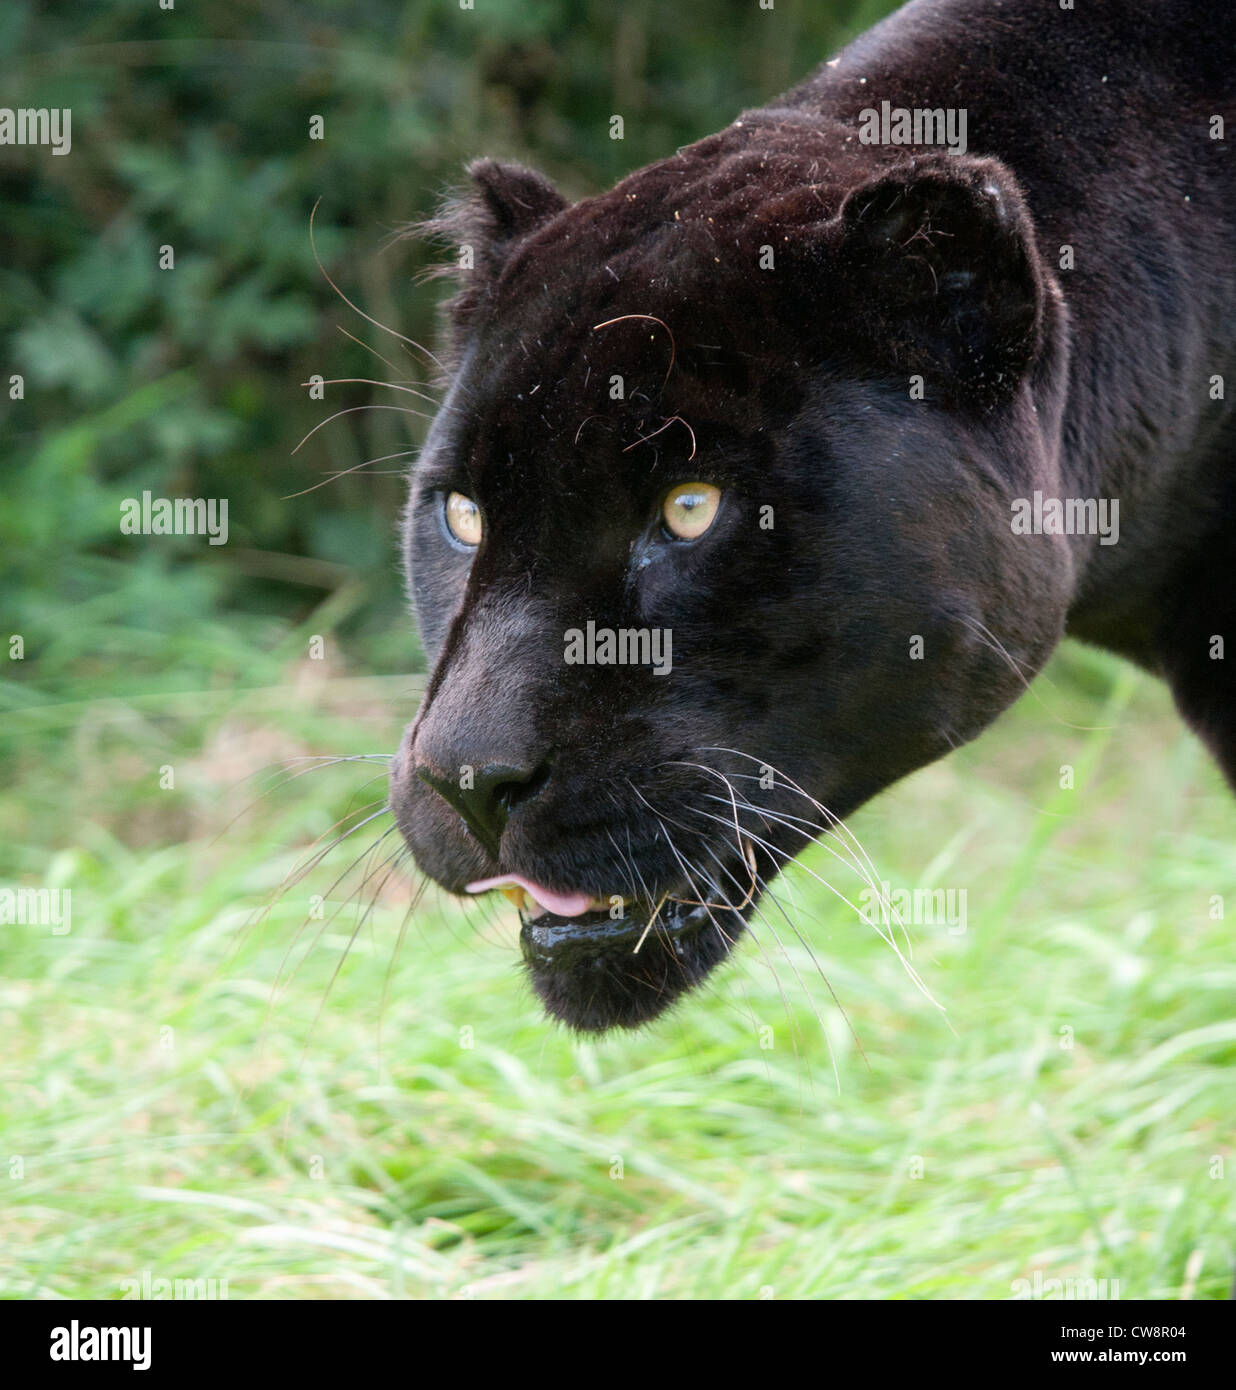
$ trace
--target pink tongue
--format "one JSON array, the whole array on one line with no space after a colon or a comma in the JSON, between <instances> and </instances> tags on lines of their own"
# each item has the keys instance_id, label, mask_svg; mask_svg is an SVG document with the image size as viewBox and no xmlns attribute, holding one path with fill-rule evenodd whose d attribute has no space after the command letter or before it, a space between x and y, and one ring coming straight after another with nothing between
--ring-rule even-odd
<instances>
[{"instance_id":1,"label":"pink tongue","mask_svg":"<svg viewBox=\"0 0 1236 1390\"><path fill-rule=\"evenodd\" d=\"M591 898L582 894L561 894L537 884L519 875L503 875L466 884L466 892L475 894L508 885L517 885L524 889L541 907L556 915L569 918L581 916L588 910Z\"/></svg>"}]
</instances>

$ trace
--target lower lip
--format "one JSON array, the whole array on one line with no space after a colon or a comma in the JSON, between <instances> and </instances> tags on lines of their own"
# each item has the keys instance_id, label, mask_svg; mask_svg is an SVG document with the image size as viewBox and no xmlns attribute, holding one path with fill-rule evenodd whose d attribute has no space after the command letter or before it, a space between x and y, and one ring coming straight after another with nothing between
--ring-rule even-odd
<instances>
[{"instance_id":1,"label":"lower lip","mask_svg":"<svg viewBox=\"0 0 1236 1390\"><path fill-rule=\"evenodd\" d=\"M641 950L668 945L681 954L689 937L711 920L708 908L680 906L677 912L668 912L665 907L650 930L647 921L624 916L615 920L604 913L589 914L578 920L543 918L524 921L520 937L522 954L527 964L545 968L563 969L602 956L634 953L645 936Z\"/></svg>"}]
</instances>

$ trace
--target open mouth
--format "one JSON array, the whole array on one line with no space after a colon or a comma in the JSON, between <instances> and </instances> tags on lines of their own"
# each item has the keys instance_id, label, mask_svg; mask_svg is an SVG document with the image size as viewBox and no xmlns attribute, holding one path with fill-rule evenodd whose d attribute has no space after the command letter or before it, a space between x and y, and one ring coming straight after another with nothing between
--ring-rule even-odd
<instances>
[{"instance_id":1,"label":"open mouth","mask_svg":"<svg viewBox=\"0 0 1236 1390\"><path fill-rule=\"evenodd\" d=\"M518 908L523 926L521 937L525 958L547 967L560 968L570 963L577 953L593 955L624 951L637 955L651 934L659 933L659 940L673 944L689 927L697 926L707 919L709 907L703 904L685 904L665 896L658 905L617 894L598 897L577 893L559 893L516 874L470 882L465 891L474 894L497 890ZM683 911L694 905L696 912Z\"/></svg>"},{"instance_id":2,"label":"open mouth","mask_svg":"<svg viewBox=\"0 0 1236 1390\"><path fill-rule=\"evenodd\" d=\"M615 1027L635 1028L657 1016L727 955L746 924L737 909L664 897L658 905L616 894L605 898L554 892L515 874L467 884L469 894L498 890L520 909L521 949L533 986L548 1012L578 1031L599 1032Z\"/></svg>"},{"instance_id":3,"label":"open mouth","mask_svg":"<svg viewBox=\"0 0 1236 1390\"><path fill-rule=\"evenodd\" d=\"M508 874L472 882L466 885L465 891L473 895L497 889L522 912L528 910L534 918L547 913L566 918L576 918L592 912L604 910L627 901L620 895L600 899L579 893L561 893L538 884L518 874Z\"/></svg>"}]
</instances>

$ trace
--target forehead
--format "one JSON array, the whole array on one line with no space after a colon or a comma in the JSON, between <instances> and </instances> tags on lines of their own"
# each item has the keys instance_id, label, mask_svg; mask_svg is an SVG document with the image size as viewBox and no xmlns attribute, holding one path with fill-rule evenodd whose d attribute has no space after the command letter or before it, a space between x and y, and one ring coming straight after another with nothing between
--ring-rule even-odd
<instances>
[{"instance_id":1,"label":"forehead","mask_svg":"<svg viewBox=\"0 0 1236 1390\"><path fill-rule=\"evenodd\" d=\"M584 420L593 417L613 423L638 420L656 406L670 407L685 386L681 370L676 375L679 333L693 336L694 325L680 303L648 305L649 295L640 296L647 308L636 311L625 307L614 294L597 297L587 293L593 287L551 283L538 293L499 298L492 316L480 332L468 375L478 403L485 405L498 426L525 428L533 421L538 430L575 435Z\"/></svg>"},{"instance_id":2,"label":"forehead","mask_svg":"<svg viewBox=\"0 0 1236 1390\"><path fill-rule=\"evenodd\" d=\"M516 248L488 292L479 321L477 362L512 392L562 393L578 403L643 400L689 389L692 380L745 355L749 363L776 343L779 335L768 330L777 317L770 277L759 280L754 247L676 194L688 191L665 183L664 171L648 170L600 196L566 208Z\"/></svg>"},{"instance_id":3,"label":"forehead","mask_svg":"<svg viewBox=\"0 0 1236 1390\"><path fill-rule=\"evenodd\" d=\"M718 224L681 198L682 184L652 189L638 176L608 193L569 207L517 247L478 303L453 393L450 461L475 477L553 471L568 484L581 469L627 484L689 470L705 475L765 423L770 400L787 397L795 378L772 291L756 279L744 249L723 255Z\"/></svg>"},{"instance_id":4,"label":"forehead","mask_svg":"<svg viewBox=\"0 0 1236 1390\"><path fill-rule=\"evenodd\" d=\"M597 306L579 296L574 304L539 297L534 305L502 303L480 333L462 369L453 402L457 412L456 444L459 458L473 473L506 466L512 459L532 459L542 469L582 470L603 462L607 476L628 482L646 476L682 476L684 469L705 475L732 459L743 439L761 427L766 401L760 385L767 367L758 354L728 342L687 305L672 297L655 300L651 309L631 310L627 296L612 295Z\"/></svg>"}]
</instances>

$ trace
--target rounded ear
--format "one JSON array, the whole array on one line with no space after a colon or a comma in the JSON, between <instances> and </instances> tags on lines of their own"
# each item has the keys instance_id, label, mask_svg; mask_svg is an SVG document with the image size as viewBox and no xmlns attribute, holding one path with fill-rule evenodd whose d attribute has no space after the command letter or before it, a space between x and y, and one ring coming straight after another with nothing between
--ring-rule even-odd
<instances>
[{"instance_id":1,"label":"rounded ear","mask_svg":"<svg viewBox=\"0 0 1236 1390\"><path fill-rule=\"evenodd\" d=\"M480 158L468 167L474 188L445 202L435 217L414 229L444 242L455 252L455 264L445 268L447 272L462 272L466 279L477 273L482 280L495 279L514 244L545 223L568 205L546 176L518 164Z\"/></svg>"},{"instance_id":2,"label":"rounded ear","mask_svg":"<svg viewBox=\"0 0 1236 1390\"><path fill-rule=\"evenodd\" d=\"M552 218L568 205L550 181L538 172L517 164L489 159L478 159L469 165L468 172L473 181L488 223L486 230L491 248L517 240Z\"/></svg>"},{"instance_id":3,"label":"rounded ear","mask_svg":"<svg viewBox=\"0 0 1236 1390\"><path fill-rule=\"evenodd\" d=\"M871 346L896 370L924 375L927 393L986 408L1014 391L1039 353L1045 286L1030 215L1011 172L996 160L940 155L913 160L849 191L836 217L838 272L847 293L847 316L854 326L856 340Z\"/></svg>"},{"instance_id":4,"label":"rounded ear","mask_svg":"<svg viewBox=\"0 0 1236 1390\"><path fill-rule=\"evenodd\" d=\"M433 218L413 225L409 232L444 242L451 252L451 261L428 272L428 277L445 276L455 281L455 293L442 305L449 331L444 349L449 359L455 357L478 308L517 243L567 207L567 203L545 176L518 164L482 158L467 167L474 186L462 195L447 200Z\"/></svg>"}]
</instances>

